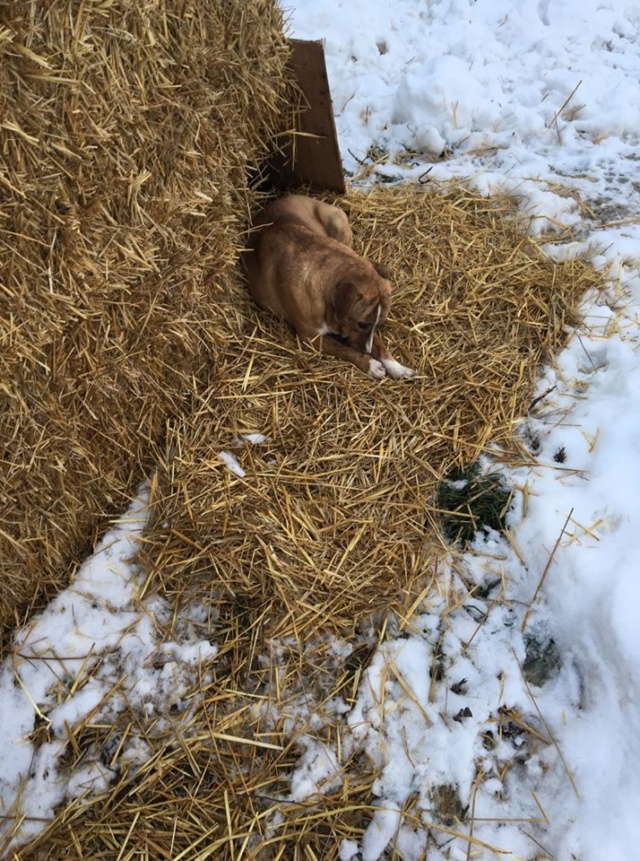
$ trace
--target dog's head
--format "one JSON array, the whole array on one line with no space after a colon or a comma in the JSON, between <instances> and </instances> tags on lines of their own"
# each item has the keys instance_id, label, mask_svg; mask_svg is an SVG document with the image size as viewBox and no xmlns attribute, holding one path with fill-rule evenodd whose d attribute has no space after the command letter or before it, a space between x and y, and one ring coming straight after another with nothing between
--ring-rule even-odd
<instances>
[{"instance_id":1,"label":"dog's head","mask_svg":"<svg viewBox=\"0 0 640 861\"><path fill-rule=\"evenodd\" d=\"M335 332L350 346L363 353L370 353L376 327L385 320L389 311L391 296L390 272L380 264L370 264L354 271L338 282L333 292L330 324Z\"/></svg>"}]
</instances>

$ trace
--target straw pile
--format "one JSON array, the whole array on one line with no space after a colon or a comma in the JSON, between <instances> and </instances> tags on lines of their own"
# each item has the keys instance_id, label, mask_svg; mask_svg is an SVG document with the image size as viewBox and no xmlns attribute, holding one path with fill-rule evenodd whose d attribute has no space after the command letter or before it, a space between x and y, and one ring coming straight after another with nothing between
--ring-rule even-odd
<instances>
[{"instance_id":1,"label":"straw pile","mask_svg":"<svg viewBox=\"0 0 640 861\"><path fill-rule=\"evenodd\" d=\"M168 417L179 414L203 369L218 364L216 331L210 327L217 295L235 263L240 230L249 210L246 176L286 112L284 65L289 54L275 0L111 0L103 2L13 0L0 4L0 370L0 556L4 565L0 591L0 625L20 622L32 601L45 599L70 577L106 516L121 511L144 471L152 441L157 443Z\"/></svg>"},{"instance_id":2,"label":"straw pile","mask_svg":"<svg viewBox=\"0 0 640 861\"><path fill-rule=\"evenodd\" d=\"M286 326L255 311L240 283L220 298L219 338L225 345L206 388L188 413L169 427L164 447L157 449L156 519L142 556L150 585L172 601L176 611L163 636L172 641L181 609L197 599L208 609L211 632L220 650L194 716L176 737L158 737L133 714L123 715L117 733L144 734L157 755L134 775L123 769L119 783L104 797L68 808L20 858L97 859L336 859L343 836L358 840L369 818L371 776L366 761L350 761L344 785L310 804L282 803L288 770L297 759L301 734L315 731L300 716L307 709L323 714L337 695L350 702L374 643L376 622L391 608L404 618L432 588L441 546L430 525L436 481L455 464L469 464L491 440L508 446L514 419L526 413L539 360L558 351L580 295L598 283L595 274L581 263L552 265L531 241L517 233L496 204L458 189L442 194L396 187L346 199L358 248L394 270L396 294L386 335L395 356L420 372L414 381L375 383L353 368L297 347ZM332 648L327 632L337 633L356 647L348 659ZM231 473L218 457L221 450L233 452L246 475ZM91 738L105 744L114 727L93 726ZM267 441L251 445L243 434L263 433ZM336 744L336 730L328 720L321 731Z\"/></svg>"},{"instance_id":3,"label":"straw pile","mask_svg":"<svg viewBox=\"0 0 640 861\"><path fill-rule=\"evenodd\" d=\"M167 589L180 589L202 577L210 588L252 608L272 599L280 612L269 633L291 632L293 626L349 628L355 616L384 609L412 589L424 566L425 515L435 482L453 466L473 462L490 441L500 443L509 437L515 419L525 413L540 358L559 349L576 301L597 279L589 268L579 263L555 266L527 239L502 220L495 204L463 192L432 196L409 188L354 195L346 202L362 252L392 268L396 290L386 334L394 355L420 373L415 381L374 383L355 368L299 348L285 324L255 312L241 288L221 307L229 330L236 330L209 388L190 415L171 429L165 449L159 519L170 526L152 536L161 553L154 564ZM221 466L219 450L234 450L247 477L240 479ZM267 443L234 449L235 441L252 432L267 436Z\"/></svg>"}]
</instances>

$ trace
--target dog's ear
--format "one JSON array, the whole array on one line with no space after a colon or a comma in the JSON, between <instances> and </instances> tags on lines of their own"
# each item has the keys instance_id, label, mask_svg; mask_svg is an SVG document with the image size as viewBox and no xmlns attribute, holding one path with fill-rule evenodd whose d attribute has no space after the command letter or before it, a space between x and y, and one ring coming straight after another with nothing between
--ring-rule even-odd
<instances>
[{"instance_id":1,"label":"dog's ear","mask_svg":"<svg viewBox=\"0 0 640 861\"><path fill-rule=\"evenodd\" d=\"M377 273L383 278L387 280L391 280L391 274L390 270L383 265L372 261L372 264Z\"/></svg>"},{"instance_id":2,"label":"dog's ear","mask_svg":"<svg viewBox=\"0 0 640 861\"><path fill-rule=\"evenodd\" d=\"M356 302L362 299L362 294L358 289L355 284L350 281L342 281L334 287L331 303L336 316L340 320L345 318L350 310Z\"/></svg>"}]
</instances>

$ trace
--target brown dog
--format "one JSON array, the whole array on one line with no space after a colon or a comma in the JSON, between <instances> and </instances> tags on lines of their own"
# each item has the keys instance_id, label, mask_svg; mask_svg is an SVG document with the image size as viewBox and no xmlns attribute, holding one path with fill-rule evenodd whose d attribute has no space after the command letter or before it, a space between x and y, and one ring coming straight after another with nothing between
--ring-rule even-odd
<instances>
[{"instance_id":1,"label":"brown dog","mask_svg":"<svg viewBox=\"0 0 640 861\"><path fill-rule=\"evenodd\" d=\"M390 307L391 289L388 270L368 261L352 249L352 235L346 214L336 207L304 196L288 195L272 203L256 221L245 258L249 290L256 303L292 324L301 339L319 346L323 353L346 359L377 380L389 375L397 379L414 376L414 372L393 359L377 333L377 326L386 319Z\"/></svg>"}]
</instances>

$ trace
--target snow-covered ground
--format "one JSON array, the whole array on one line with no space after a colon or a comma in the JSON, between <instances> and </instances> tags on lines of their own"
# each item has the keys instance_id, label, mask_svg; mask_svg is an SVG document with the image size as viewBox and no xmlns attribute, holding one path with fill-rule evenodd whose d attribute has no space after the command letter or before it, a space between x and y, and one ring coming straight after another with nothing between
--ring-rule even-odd
<instances>
[{"instance_id":1,"label":"snow-covered ground","mask_svg":"<svg viewBox=\"0 0 640 861\"><path fill-rule=\"evenodd\" d=\"M340 143L346 169L357 175L363 164L390 155L376 170L386 177L422 177L429 166L424 160L446 156L429 173L430 178L471 177L480 191L504 191L537 219L532 228L540 232L559 222L580 227L581 234L593 233L596 221L611 223L636 219L640 204L640 99L638 95L638 33L640 29L640 6L632 0L396 0L392 4L378 0L291 0L291 31L296 37L323 39ZM636 222L615 234L624 237L617 254L635 261L639 227ZM605 249L610 238L597 231L591 247Z\"/></svg>"},{"instance_id":2,"label":"snow-covered ground","mask_svg":"<svg viewBox=\"0 0 640 861\"><path fill-rule=\"evenodd\" d=\"M170 607L158 597L144 597L144 577L133 562L140 534L148 521L149 489L145 484L125 514L113 525L81 568L70 587L58 595L29 626L15 634L13 655L0 666L0 854L41 832L59 805L106 788L117 775L109 763L120 741L114 742L114 750L87 750L86 763L72 770L62 764L71 752L74 760L73 740L92 719L114 725L121 713L133 704L154 723L154 736L159 737L169 721L173 726L188 718L196 702L185 703L182 699L201 676L201 663L215 656L218 648L198 635L201 607L187 608L177 642L164 642L160 632L173 615ZM134 767L147 759L151 752L143 737L135 737L126 745L125 761ZM8 838L16 823L21 822L15 842Z\"/></svg>"},{"instance_id":3,"label":"snow-covered ground","mask_svg":"<svg viewBox=\"0 0 640 861\"><path fill-rule=\"evenodd\" d=\"M640 853L640 515L638 492L640 469L640 6L633 0L292 0L290 27L296 38L323 38L344 165L358 181L462 178L484 193L506 192L532 221L529 229L537 235L571 226L576 240L548 248L555 260L585 253L595 266L611 265L609 295L584 297L583 322L564 351L540 379L535 417L522 418L522 441L535 453L537 465L504 470L519 492L511 520L513 547L495 537L479 542L461 565L442 572L443 598L430 600L406 628L380 645L345 724L343 755L364 747L381 773L374 787L379 808L360 845L344 843L341 858L376 861L390 842L404 859L503 857L633 861ZM325 782L335 752L308 754L299 767L312 794L314 765ZM468 807L465 826L455 823L455 814ZM451 594L459 595L460 607L450 613ZM435 820L431 842L424 825ZM442 811L448 806L452 822L443 822Z\"/></svg>"},{"instance_id":4,"label":"snow-covered ground","mask_svg":"<svg viewBox=\"0 0 640 861\"><path fill-rule=\"evenodd\" d=\"M596 266L609 265L609 293L584 298L584 321L538 384L540 401L520 429L523 443L535 454L535 466L503 467L517 494L510 520L513 544L489 535L457 564L442 567L440 596L427 598L408 625L388 634L365 673L353 709L337 708L333 719L342 723L340 752L303 738L300 763L291 780L291 798L302 800L340 780L340 761L356 749L366 750L380 772L374 787L377 811L360 844L344 841L340 858L377 861L391 844L405 861L504 857L589 861L636 861L640 844L640 507L640 218L640 6L633 0L291 0L290 33L301 38L323 38L343 160L356 181L463 178L485 193L507 192L532 220L531 231L541 234L571 226L577 239L548 249L556 259L586 253ZM61 801L100 789L110 779L108 757L61 784L55 765L65 753L60 727L74 728L95 715L114 721L125 703L138 703L161 721L197 679L199 661L215 657L215 646L201 636L196 607L175 644L160 643L155 622L171 611L158 599L145 597L141 573L129 561L146 518L147 492L144 488L128 515L109 533L73 583L16 639L20 647L0 669L0 817L25 816L20 840L37 833ZM240 466L232 452L221 452L221 459L236 473ZM146 756L142 741L129 752L134 760ZM14 820L1 818L0 835Z\"/></svg>"}]
</instances>

